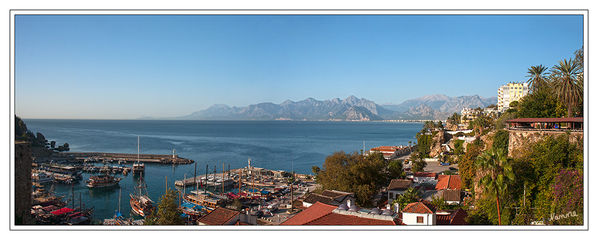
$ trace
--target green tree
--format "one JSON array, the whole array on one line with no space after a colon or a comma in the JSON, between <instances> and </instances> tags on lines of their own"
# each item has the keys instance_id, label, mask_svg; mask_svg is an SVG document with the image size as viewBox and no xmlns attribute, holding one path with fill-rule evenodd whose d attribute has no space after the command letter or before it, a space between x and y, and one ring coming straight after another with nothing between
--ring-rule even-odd
<instances>
[{"instance_id":1,"label":"green tree","mask_svg":"<svg viewBox=\"0 0 598 240\"><path fill-rule=\"evenodd\" d=\"M420 158L413 161L412 162L412 171L415 172L423 172L426 166L427 166L427 162Z\"/></svg>"},{"instance_id":2,"label":"green tree","mask_svg":"<svg viewBox=\"0 0 598 240\"><path fill-rule=\"evenodd\" d=\"M403 170L403 165L402 161L398 160L394 160L389 162L387 167L388 171L388 178L390 182L390 179L403 178L405 177L405 174Z\"/></svg>"},{"instance_id":3,"label":"green tree","mask_svg":"<svg viewBox=\"0 0 598 240\"><path fill-rule=\"evenodd\" d=\"M499 225L501 225L501 203L500 203L502 196L506 193L507 187L509 182L514 180L514 176L511 164L504 151L500 150L499 151L491 150L482 153L478 158L478 166L482 172L486 172L484 176L480 178L479 183L486 195L491 196L495 198Z\"/></svg>"},{"instance_id":4,"label":"green tree","mask_svg":"<svg viewBox=\"0 0 598 240\"><path fill-rule=\"evenodd\" d=\"M399 204L399 209L395 210L400 211L404 208L410 203L419 201L420 199L419 193L418 190L410 187L404 193L400 195L392 202L393 204L393 209L395 204Z\"/></svg>"},{"instance_id":5,"label":"green tree","mask_svg":"<svg viewBox=\"0 0 598 240\"><path fill-rule=\"evenodd\" d=\"M580 81L579 77L580 71L580 67L579 63L570 59L564 59L552 68L552 75L555 86L556 94L558 98L567 108L567 117L574 117L574 110L583 99L583 81Z\"/></svg>"},{"instance_id":6,"label":"green tree","mask_svg":"<svg viewBox=\"0 0 598 240\"><path fill-rule=\"evenodd\" d=\"M498 130L493 137L493 139L492 148L497 151L499 151L499 150L504 152L508 155L509 134L509 132L505 130Z\"/></svg>"},{"instance_id":7,"label":"green tree","mask_svg":"<svg viewBox=\"0 0 598 240\"><path fill-rule=\"evenodd\" d=\"M516 112L516 117L523 118L548 118L561 117L566 114L566 109L562 103L558 100L556 96L550 88L542 88L537 90L531 94L524 96L520 101L519 107Z\"/></svg>"},{"instance_id":8,"label":"green tree","mask_svg":"<svg viewBox=\"0 0 598 240\"><path fill-rule=\"evenodd\" d=\"M536 66L532 66L528 69L528 73L527 77L529 78L527 82L532 92L536 91L538 89L542 88L548 84L547 77L547 70L548 68L542 65L538 65Z\"/></svg>"},{"instance_id":9,"label":"green tree","mask_svg":"<svg viewBox=\"0 0 598 240\"><path fill-rule=\"evenodd\" d=\"M365 157L357 153L349 154L342 152L336 152L326 158L323 169L318 172L317 177L317 182L321 185L323 189L337 190L351 192L355 192L357 203L363 206L370 206L372 196L381 188L388 183L388 163L381 153L373 153Z\"/></svg>"},{"instance_id":10,"label":"green tree","mask_svg":"<svg viewBox=\"0 0 598 240\"><path fill-rule=\"evenodd\" d=\"M177 202L178 192L171 189L161 196L158 207L157 211L151 214L146 218L145 225L183 225L184 221L181 215L182 213L178 207L178 200Z\"/></svg>"}]
</instances>

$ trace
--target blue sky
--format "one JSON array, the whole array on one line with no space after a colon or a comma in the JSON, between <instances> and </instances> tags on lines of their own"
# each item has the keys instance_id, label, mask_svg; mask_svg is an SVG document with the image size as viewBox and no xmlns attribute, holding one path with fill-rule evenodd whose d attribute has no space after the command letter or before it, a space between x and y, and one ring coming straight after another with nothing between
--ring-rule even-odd
<instances>
[{"instance_id":1,"label":"blue sky","mask_svg":"<svg viewBox=\"0 0 598 240\"><path fill-rule=\"evenodd\" d=\"M311 97L321 100L352 95L369 99L381 104L401 102L405 100L431 94L495 96L498 86L511 81L524 81L528 66L542 64L551 67L561 59L572 57L575 50L583 45L583 16L563 15L444 15L390 16L384 15L304 16L234 16L230 15L210 16L98 16L20 15L15 20L15 84L16 114L24 118L64 118L127 119L145 116L158 117L182 116L217 104L241 106L262 102L280 103L288 99L296 101Z\"/></svg>"}]
</instances>

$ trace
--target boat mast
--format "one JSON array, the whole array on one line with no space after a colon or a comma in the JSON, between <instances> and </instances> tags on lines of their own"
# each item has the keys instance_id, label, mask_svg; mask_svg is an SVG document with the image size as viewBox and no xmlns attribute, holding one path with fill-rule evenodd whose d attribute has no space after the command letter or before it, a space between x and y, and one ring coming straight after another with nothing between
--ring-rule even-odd
<instances>
[{"instance_id":1,"label":"boat mast","mask_svg":"<svg viewBox=\"0 0 598 240\"><path fill-rule=\"evenodd\" d=\"M137 158L137 162L139 165L140 159L140 142L139 138L140 138L138 135L138 142L137 146L138 144L137 149L138 147L137 151L138 149Z\"/></svg>"}]
</instances>

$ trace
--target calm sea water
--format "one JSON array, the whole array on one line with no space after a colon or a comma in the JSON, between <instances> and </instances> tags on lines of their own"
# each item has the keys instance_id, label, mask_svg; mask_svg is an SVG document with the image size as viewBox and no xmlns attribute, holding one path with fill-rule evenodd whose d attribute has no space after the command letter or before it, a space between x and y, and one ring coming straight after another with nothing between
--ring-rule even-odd
<instances>
[{"instance_id":1,"label":"calm sea water","mask_svg":"<svg viewBox=\"0 0 598 240\"><path fill-rule=\"evenodd\" d=\"M226 168L237 168L246 166L248 157L252 159L252 165L272 169L311 173L311 167L316 165L321 167L326 157L336 151L354 152L362 149L364 140L366 149L382 145L407 145L409 140L415 142L415 135L423 125L419 123L354 122L250 121L154 121L132 120L51 120L25 119L28 129L34 132L41 132L49 141L53 140L61 145L67 141L72 151L137 153L137 136L140 136L141 153L162 154L171 154L174 148L179 156L195 160L198 167L198 173L205 173L206 163L212 172L215 165L220 173L223 162ZM96 219L111 218L118 207L118 196L121 191L121 211L125 216L129 216L130 210L128 196L134 189L136 179L130 174L120 182L120 188L104 190L89 190L82 181L73 186L56 184L54 188L59 195L70 195L72 190L75 194L75 202L78 206L80 194L85 207L94 207ZM175 180L182 179L185 174L190 178L194 173L194 165L166 166L168 165L146 164L146 173L145 178L151 198L157 201L165 189L166 180L171 188ZM83 178L88 179L90 175L84 174Z\"/></svg>"}]
</instances>

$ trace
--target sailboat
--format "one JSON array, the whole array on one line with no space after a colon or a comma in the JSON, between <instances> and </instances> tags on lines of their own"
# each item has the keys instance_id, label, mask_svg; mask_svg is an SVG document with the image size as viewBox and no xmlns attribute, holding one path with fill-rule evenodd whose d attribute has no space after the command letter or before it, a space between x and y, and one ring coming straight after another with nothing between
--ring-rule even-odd
<instances>
[{"instance_id":1,"label":"sailboat","mask_svg":"<svg viewBox=\"0 0 598 240\"><path fill-rule=\"evenodd\" d=\"M145 183L140 176L138 185L135 188L135 192L130 194L130 205L134 213L140 216L145 217L151 214L155 208L153 201L149 197L147 193L147 188Z\"/></svg>"},{"instance_id":2,"label":"sailboat","mask_svg":"<svg viewBox=\"0 0 598 240\"><path fill-rule=\"evenodd\" d=\"M139 142L139 135L138 137L138 147L137 162L133 164L132 171L134 174L137 173L143 174L145 169L145 167L144 163L141 163L140 160L140 155L139 151L140 147Z\"/></svg>"}]
</instances>

